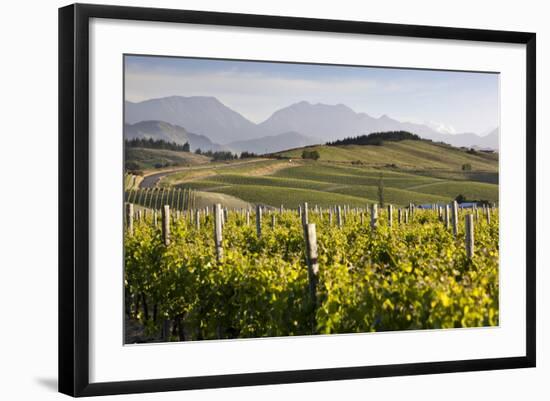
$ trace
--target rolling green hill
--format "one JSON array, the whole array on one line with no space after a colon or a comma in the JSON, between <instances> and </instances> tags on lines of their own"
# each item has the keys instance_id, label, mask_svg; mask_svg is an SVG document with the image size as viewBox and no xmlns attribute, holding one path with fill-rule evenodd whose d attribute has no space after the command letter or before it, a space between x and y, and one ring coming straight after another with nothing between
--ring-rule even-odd
<instances>
[{"instance_id":1,"label":"rolling green hill","mask_svg":"<svg viewBox=\"0 0 550 401\"><path fill-rule=\"evenodd\" d=\"M381 145L314 146L286 151L268 158L213 163L200 157L187 161L195 165L174 172L162 177L157 186L188 188L200 191L205 204L215 199L231 199L231 205L260 204L278 207L282 204L288 207L295 207L304 202L325 207L337 204L360 206L378 201L379 186L382 181L384 202L399 205L407 205L410 201L417 204L450 202L460 194L470 199L498 202L498 154L472 152L426 141L385 142ZM320 157L317 161L300 159L303 149L319 151ZM472 168L467 172L461 168L466 164Z\"/></svg>"},{"instance_id":2,"label":"rolling green hill","mask_svg":"<svg viewBox=\"0 0 550 401\"><path fill-rule=\"evenodd\" d=\"M402 169L439 169L460 171L463 164L470 164L474 171L485 171L498 172L498 155L479 152L471 154L464 150L447 145L422 140L418 141L405 140L397 142L384 142L382 146L372 145L359 145L329 146L321 145L295 149L278 153L279 156L291 158L300 158L303 150L319 151L321 161L348 162L359 161L368 165L382 167L393 164Z\"/></svg>"},{"instance_id":3,"label":"rolling green hill","mask_svg":"<svg viewBox=\"0 0 550 401\"><path fill-rule=\"evenodd\" d=\"M137 148L126 148L125 153L125 160L126 166L131 166L130 170L147 170L157 168L172 166L177 166L194 165L207 163L211 160L208 157L192 153L161 149Z\"/></svg>"}]
</instances>

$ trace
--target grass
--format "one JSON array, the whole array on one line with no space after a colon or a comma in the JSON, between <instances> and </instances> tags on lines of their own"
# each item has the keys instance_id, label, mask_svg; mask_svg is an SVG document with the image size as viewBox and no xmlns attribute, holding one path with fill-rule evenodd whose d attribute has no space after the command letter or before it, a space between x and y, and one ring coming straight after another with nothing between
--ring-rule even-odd
<instances>
[{"instance_id":1,"label":"grass","mask_svg":"<svg viewBox=\"0 0 550 401\"><path fill-rule=\"evenodd\" d=\"M232 174L255 175L267 174L280 168L288 165L287 161L268 159L247 159L231 161L210 163L206 165L195 166L185 170L179 171L162 178L161 185L168 186L174 185L194 179L208 177L221 174Z\"/></svg>"},{"instance_id":2,"label":"grass","mask_svg":"<svg viewBox=\"0 0 550 401\"><path fill-rule=\"evenodd\" d=\"M326 207L333 205L348 205L356 207L365 207L368 202L372 203L375 200L354 196L320 191L286 187L241 185L229 185L229 186L217 188L216 192L244 199L253 204L259 204L276 207L283 205L290 208L295 207L306 201L311 204ZM204 182L197 187L196 183L182 184L181 188L191 188L196 189L203 186Z\"/></svg>"},{"instance_id":3,"label":"grass","mask_svg":"<svg viewBox=\"0 0 550 401\"><path fill-rule=\"evenodd\" d=\"M353 167L346 167L320 162L313 162L290 169L280 170L273 175L278 177L294 179L319 181L328 183L344 185L378 185L381 174L385 185L390 187L403 188L414 185L436 182L434 178L425 177L404 173L399 173L392 171L386 171L378 169Z\"/></svg>"},{"instance_id":4,"label":"grass","mask_svg":"<svg viewBox=\"0 0 550 401\"><path fill-rule=\"evenodd\" d=\"M160 186L194 189L198 191L197 202L203 205L210 205L218 201L225 204L238 205L229 207L245 207L250 204L262 204L277 207L282 204L288 207L295 207L304 202L325 207L337 204L347 204L351 206L359 206L378 201L378 185L382 179L384 190L384 202L396 205L435 203L448 203L461 194L468 199L487 200L498 203L498 154L470 153L463 150L426 141L403 141L387 143L381 146L312 146L322 155L319 161L303 160L295 157L302 155L300 149L280 153L293 159L250 159L194 165L188 168L168 174L161 179ZM473 171L462 171L462 164L469 163Z\"/></svg>"},{"instance_id":5,"label":"grass","mask_svg":"<svg viewBox=\"0 0 550 401\"><path fill-rule=\"evenodd\" d=\"M350 162L359 160L371 166L383 167L389 164L394 164L403 169L437 169L460 170L463 164L470 164L473 170L498 171L498 162L493 155L478 152L471 154L458 148L426 141L419 141L405 140L397 142L385 142L383 146L367 145L327 146L321 145L304 148L310 150L316 150L320 153L320 161ZM300 158L303 149L296 149L279 153L282 157Z\"/></svg>"},{"instance_id":6,"label":"grass","mask_svg":"<svg viewBox=\"0 0 550 401\"><path fill-rule=\"evenodd\" d=\"M242 185L262 186L285 187L301 189L308 189L324 191L331 187L331 184L327 183L310 180L300 179L285 178L270 176L253 176L230 174L225 175L218 175L207 179L208 183L216 184L220 186L225 185Z\"/></svg>"},{"instance_id":7,"label":"grass","mask_svg":"<svg viewBox=\"0 0 550 401\"><path fill-rule=\"evenodd\" d=\"M157 168L160 166L188 166L207 163L211 160L207 157L188 152L183 152L170 150L139 148L129 148L131 147L125 149L125 163L133 162L142 170L147 170Z\"/></svg>"},{"instance_id":8,"label":"grass","mask_svg":"<svg viewBox=\"0 0 550 401\"><path fill-rule=\"evenodd\" d=\"M468 199L485 200L492 202L498 202L499 195L498 190L498 185L474 182L454 181L443 181L425 185L421 187L413 188L415 191L419 191L427 194L431 194L450 198L454 198L459 193L463 195Z\"/></svg>"},{"instance_id":9,"label":"grass","mask_svg":"<svg viewBox=\"0 0 550 401\"><path fill-rule=\"evenodd\" d=\"M393 204L405 205L411 202L417 204L440 203L445 203L449 201L448 197L441 196L412 191L388 187L384 187L384 199ZM334 192L349 195L373 199L378 199L378 186L346 186L335 189Z\"/></svg>"},{"instance_id":10,"label":"grass","mask_svg":"<svg viewBox=\"0 0 550 401\"><path fill-rule=\"evenodd\" d=\"M415 174L435 178L439 178L444 180L467 181L471 181L487 183L492 184L499 184L499 176L498 172L486 171L459 171L437 170L418 170L413 173Z\"/></svg>"},{"instance_id":11,"label":"grass","mask_svg":"<svg viewBox=\"0 0 550 401\"><path fill-rule=\"evenodd\" d=\"M233 196L225 194L196 191L195 194L195 207L199 208L210 207L217 203L223 204L226 208L235 209L248 208L251 204Z\"/></svg>"},{"instance_id":12,"label":"grass","mask_svg":"<svg viewBox=\"0 0 550 401\"><path fill-rule=\"evenodd\" d=\"M124 187L125 191L139 188L139 185L143 178L142 176L135 175L126 173L124 176Z\"/></svg>"}]
</instances>

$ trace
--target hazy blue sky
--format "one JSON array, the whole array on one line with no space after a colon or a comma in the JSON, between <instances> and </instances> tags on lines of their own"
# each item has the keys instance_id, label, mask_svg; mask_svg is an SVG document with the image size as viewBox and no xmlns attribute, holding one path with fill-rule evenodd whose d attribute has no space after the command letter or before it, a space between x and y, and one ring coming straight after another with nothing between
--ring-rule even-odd
<instances>
[{"instance_id":1,"label":"hazy blue sky","mask_svg":"<svg viewBox=\"0 0 550 401\"><path fill-rule=\"evenodd\" d=\"M472 132L483 134L499 125L499 94L497 74L339 66L177 58L127 56L125 67L125 100L136 101L173 95L190 96L214 96L226 105L256 123L263 121L278 109L303 100L313 103L345 104L357 112L364 112L375 117L385 114L398 120L429 124L446 132Z\"/></svg>"}]
</instances>

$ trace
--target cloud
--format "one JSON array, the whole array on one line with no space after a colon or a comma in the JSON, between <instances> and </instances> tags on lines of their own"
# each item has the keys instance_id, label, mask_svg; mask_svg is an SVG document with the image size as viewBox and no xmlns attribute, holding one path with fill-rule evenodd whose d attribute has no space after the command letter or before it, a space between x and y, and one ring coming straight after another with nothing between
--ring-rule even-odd
<instances>
[{"instance_id":1,"label":"cloud","mask_svg":"<svg viewBox=\"0 0 550 401\"><path fill-rule=\"evenodd\" d=\"M228 71L209 73L173 74L136 72L128 71L125 76L126 100L139 101L155 98L175 95L188 96L214 96L230 107L234 108L250 119L258 121L266 118L276 110L275 104L283 107L291 103L303 100L325 102L329 99L334 99L333 103L345 103L351 96L364 96L368 94L374 94L381 89L377 81L352 79L331 79L319 80L303 78L291 78L279 76L273 76L260 73L239 73L235 71Z\"/></svg>"},{"instance_id":2,"label":"cloud","mask_svg":"<svg viewBox=\"0 0 550 401\"><path fill-rule=\"evenodd\" d=\"M144 62L127 63L125 78L125 99L132 101L140 101L168 96L212 96L257 124L263 121L278 109L300 101L308 101L312 103L345 104L357 112L364 112L376 117L385 114L400 120L427 123L438 131L448 133L481 131L487 127L498 125L498 89L496 78L482 74L456 74L436 72L387 69L310 69L300 65L237 63L218 64L207 60L153 60L149 58Z\"/></svg>"}]
</instances>

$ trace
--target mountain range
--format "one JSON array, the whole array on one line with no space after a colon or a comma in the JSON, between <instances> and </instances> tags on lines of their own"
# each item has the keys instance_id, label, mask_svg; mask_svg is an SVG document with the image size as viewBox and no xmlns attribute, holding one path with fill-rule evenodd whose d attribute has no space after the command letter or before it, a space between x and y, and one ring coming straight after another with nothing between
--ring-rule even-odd
<instances>
[{"instance_id":1,"label":"mountain range","mask_svg":"<svg viewBox=\"0 0 550 401\"><path fill-rule=\"evenodd\" d=\"M260 138L241 141L232 142L226 145L230 149L237 152L247 151L259 154L274 153L283 150L298 148L322 143L322 141L316 138L306 136L294 131L293 131L275 135L265 136Z\"/></svg>"},{"instance_id":2,"label":"mountain range","mask_svg":"<svg viewBox=\"0 0 550 401\"><path fill-rule=\"evenodd\" d=\"M165 139L171 138L177 142L189 140L192 149L215 150L249 151L257 153L267 153L375 132L404 130L416 134L423 138L459 146L498 150L498 128L483 136L472 133L454 133L440 132L429 125L398 121L386 115L377 118L364 113L359 113L342 104L332 105L302 101L276 111L266 121L256 124L225 105L214 97L192 96L194 97L172 96L138 102L125 101L125 137L130 139L133 135Z\"/></svg>"},{"instance_id":3,"label":"mountain range","mask_svg":"<svg viewBox=\"0 0 550 401\"><path fill-rule=\"evenodd\" d=\"M197 149L217 151L222 150L230 150L223 146L212 142L208 137L188 132L185 128L162 121L154 120L149 120L131 124L126 123L124 129L124 138L129 140L139 138L162 140L169 142L174 142L181 145L189 143L191 152Z\"/></svg>"}]
</instances>

